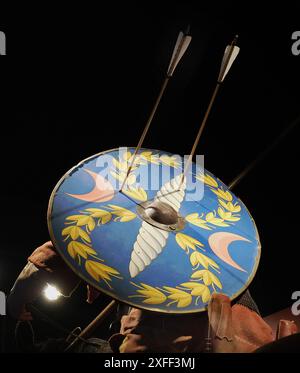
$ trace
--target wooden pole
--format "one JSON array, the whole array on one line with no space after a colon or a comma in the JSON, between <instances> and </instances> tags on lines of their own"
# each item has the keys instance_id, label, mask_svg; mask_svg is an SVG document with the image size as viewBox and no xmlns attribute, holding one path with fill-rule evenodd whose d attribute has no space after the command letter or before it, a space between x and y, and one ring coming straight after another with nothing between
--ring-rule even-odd
<instances>
[{"instance_id":1,"label":"wooden pole","mask_svg":"<svg viewBox=\"0 0 300 373\"><path fill-rule=\"evenodd\" d=\"M115 309L117 304L115 300L113 300L101 311L95 319L91 321L81 333L71 342L65 350L64 352L68 351L78 343L78 341L79 341L88 337L97 329L111 312Z\"/></svg>"}]
</instances>

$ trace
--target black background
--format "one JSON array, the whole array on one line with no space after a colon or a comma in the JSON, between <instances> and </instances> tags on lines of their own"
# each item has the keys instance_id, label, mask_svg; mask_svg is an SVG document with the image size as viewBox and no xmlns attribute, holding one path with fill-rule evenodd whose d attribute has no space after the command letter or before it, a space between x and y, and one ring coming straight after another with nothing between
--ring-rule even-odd
<instances>
[{"instance_id":1,"label":"black background","mask_svg":"<svg viewBox=\"0 0 300 373\"><path fill-rule=\"evenodd\" d=\"M260 5L230 4L221 6L216 2L185 2L136 2L111 3L99 2L98 6L73 4L63 9L61 5L17 7L7 13L8 18L1 19L0 28L7 35L7 55L0 60L1 182L1 194L0 289L7 293L32 250L49 239L46 221L48 199L55 184L64 173L82 159L101 151L120 146L135 146L162 82L179 31L190 25L193 39L189 49L179 65L160 106L144 146L188 155L214 86L225 47L238 32L241 51L220 92L196 153L205 155L205 167L226 183L230 182L242 169L274 140L300 113L300 56L293 56L291 50L291 33L300 29L300 7L291 2L264 8ZM299 125L233 190L243 200L255 219L262 241L262 256L258 271L250 289L264 316L291 305L291 293L299 289L299 207L300 189L298 181ZM42 300L39 306L68 329L88 323L109 300L105 295L92 306L84 303L85 290L83 286L71 300L63 300L51 305ZM62 335L41 321L35 321L40 337ZM101 337L109 335L109 319L100 332Z\"/></svg>"}]
</instances>

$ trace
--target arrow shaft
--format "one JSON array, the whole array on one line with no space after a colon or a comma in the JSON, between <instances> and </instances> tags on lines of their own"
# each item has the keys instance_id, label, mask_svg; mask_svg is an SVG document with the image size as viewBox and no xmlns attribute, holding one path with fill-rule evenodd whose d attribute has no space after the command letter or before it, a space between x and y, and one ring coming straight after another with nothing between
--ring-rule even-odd
<instances>
[{"instance_id":1,"label":"arrow shaft","mask_svg":"<svg viewBox=\"0 0 300 373\"><path fill-rule=\"evenodd\" d=\"M180 54L183 50L183 49L187 36L189 39L187 47L192 37L186 35L182 35L182 37L173 56L165 78L161 88L158 96L155 102L154 106L146 123L143 131L140 138L137 146L135 150L130 164L125 177L121 186L120 190L121 194L124 187L129 176L135 161L137 155L142 146L143 143L151 124L160 102L166 88L168 84L169 80L172 76L176 66L178 63Z\"/></svg>"},{"instance_id":2,"label":"arrow shaft","mask_svg":"<svg viewBox=\"0 0 300 373\"><path fill-rule=\"evenodd\" d=\"M183 181L186 174L187 173L193 158L193 156L196 150L202 134L204 130L206 123L212 108L214 102L220 87L221 82L218 82L215 88L211 98L205 114L203 119L196 137L193 145L188 159L184 169L183 175L181 181L181 185Z\"/></svg>"},{"instance_id":3,"label":"arrow shaft","mask_svg":"<svg viewBox=\"0 0 300 373\"><path fill-rule=\"evenodd\" d=\"M123 189L125 184L134 164L137 155L142 146L142 145L147 134L153 119L158 107L165 90L169 81L170 76L166 76L166 77L162 85L158 96L156 100L153 108L147 121L136 148L133 155L132 159L125 178L124 178L120 191L121 193Z\"/></svg>"},{"instance_id":4,"label":"arrow shaft","mask_svg":"<svg viewBox=\"0 0 300 373\"><path fill-rule=\"evenodd\" d=\"M184 180L186 174L189 168L198 145L200 139L204 129L209 115L216 97L220 87L221 83L223 82L224 76L231 58L236 42L238 36L236 36L230 45L229 53L227 55L224 63L222 67L217 80L217 84L211 98L205 114L196 137L187 162L185 166L180 185L181 186ZM225 50L225 56L226 54L226 48Z\"/></svg>"}]
</instances>

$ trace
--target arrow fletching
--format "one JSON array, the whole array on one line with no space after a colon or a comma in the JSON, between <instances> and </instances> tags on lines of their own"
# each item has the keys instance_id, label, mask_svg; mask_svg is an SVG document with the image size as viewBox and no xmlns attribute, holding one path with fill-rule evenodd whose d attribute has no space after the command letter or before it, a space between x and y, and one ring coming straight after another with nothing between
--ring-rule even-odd
<instances>
[{"instance_id":1,"label":"arrow fletching","mask_svg":"<svg viewBox=\"0 0 300 373\"><path fill-rule=\"evenodd\" d=\"M236 58L240 50L240 48L239 47L235 45L237 39L237 35L232 43L226 47L223 58L222 62L218 79L218 83L219 83L223 82L232 65Z\"/></svg>"},{"instance_id":2,"label":"arrow fletching","mask_svg":"<svg viewBox=\"0 0 300 373\"><path fill-rule=\"evenodd\" d=\"M167 74L168 78L172 76L179 62L183 56L187 49L192 39L192 37L186 33L180 32L177 39L173 52L171 60L168 69Z\"/></svg>"}]
</instances>

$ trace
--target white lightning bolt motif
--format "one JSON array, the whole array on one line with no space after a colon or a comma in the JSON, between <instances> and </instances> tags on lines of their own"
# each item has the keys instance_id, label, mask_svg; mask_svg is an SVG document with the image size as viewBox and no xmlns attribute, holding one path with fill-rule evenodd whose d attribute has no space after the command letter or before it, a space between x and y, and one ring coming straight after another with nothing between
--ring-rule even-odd
<instances>
[{"instance_id":1,"label":"white lightning bolt motif","mask_svg":"<svg viewBox=\"0 0 300 373\"><path fill-rule=\"evenodd\" d=\"M169 234L170 233L166 231L153 226L147 222L143 221L136 240L133 246L129 267L129 271L132 278L136 276L146 268L146 266L150 265L155 258L160 254L166 245ZM155 199L170 206L178 213L185 194L186 183L186 179L182 180L182 174L177 176L165 184L156 195Z\"/></svg>"}]
</instances>

